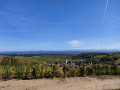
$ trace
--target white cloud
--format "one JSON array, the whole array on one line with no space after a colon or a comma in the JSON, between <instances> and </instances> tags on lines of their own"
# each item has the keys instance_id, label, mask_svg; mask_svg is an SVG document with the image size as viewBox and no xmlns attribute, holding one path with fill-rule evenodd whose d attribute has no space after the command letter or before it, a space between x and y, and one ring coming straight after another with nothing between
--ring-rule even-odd
<instances>
[{"instance_id":1,"label":"white cloud","mask_svg":"<svg viewBox=\"0 0 120 90\"><path fill-rule=\"evenodd\" d=\"M73 47L77 47L81 45L82 44L84 43L77 40L73 40L65 43L67 43L67 44Z\"/></svg>"}]
</instances>

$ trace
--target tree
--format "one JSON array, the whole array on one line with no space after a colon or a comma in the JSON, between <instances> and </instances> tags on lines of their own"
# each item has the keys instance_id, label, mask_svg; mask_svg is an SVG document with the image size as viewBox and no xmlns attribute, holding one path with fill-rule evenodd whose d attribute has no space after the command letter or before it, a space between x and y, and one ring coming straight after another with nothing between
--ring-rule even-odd
<instances>
[{"instance_id":1,"label":"tree","mask_svg":"<svg viewBox=\"0 0 120 90\"><path fill-rule=\"evenodd\" d=\"M91 67L92 66L86 66L85 69L85 74L89 76L90 75L92 75L93 71Z\"/></svg>"},{"instance_id":2,"label":"tree","mask_svg":"<svg viewBox=\"0 0 120 90\"><path fill-rule=\"evenodd\" d=\"M65 65L63 65L63 69L62 69L64 73L64 77L68 76L67 75L67 71L70 69Z\"/></svg>"},{"instance_id":3,"label":"tree","mask_svg":"<svg viewBox=\"0 0 120 90\"><path fill-rule=\"evenodd\" d=\"M32 70L31 66L26 66L25 69L25 79L29 79L33 77L30 77L30 72L31 74Z\"/></svg>"},{"instance_id":4,"label":"tree","mask_svg":"<svg viewBox=\"0 0 120 90\"><path fill-rule=\"evenodd\" d=\"M16 66L16 70L15 71L16 75L18 75L18 78L22 78L23 80L24 77L24 72L25 74L24 70L26 69L22 66Z\"/></svg>"},{"instance_id":5,"label":"tree","mask_svg":"<svg viewBox=\"0 0 120 90\"><path fill-rule=\"evenodd\" d=\"M53 77L53 72L52 74L53 70L50 66L46 66L45 70L44 77L47 78Z\"/></svg>"},{"instance_id":6,"label":"tree","mask_svg":"<svg viewBox=\"0 0 120 90\"><path fill-rule=\"evenodd\" d=\"M82 76L83 78L84 74L84 65L79 67L78 66L76 73L78 77Z\"/></svg>"},{"instance_id":7,"label":"tree","mask_svg":"<svg viewBox=\"0 0 120 90\"><path fill-rule=\"evenodd\" d=\"M64 75L64 73L61 68L55 65L53 67L53 78L54 76L57 77L63 77Z\"/></svg>"},{"instance_id":8,"label":"tree","mask_svg":"<svg viewBox=\"0 0 120 90\"><path fill-rule=\"evenodd\" d=\"M38 78L40 74L40 68L37 66L33 66L32 69L32 74L33 78Z\"/></svg>"},{"instance_id":9,"label":"tree","mask_svg":"<svg viewBox=\"0 0 120 90\"><path fill-rule=\"evenodd\" d=\"M10 67L6 66L4 68L4 73L5 77L2 78L8 79L12 79L10 78L11 72Z\"/></svg>"},{"instance_id":10,"label":"tree","mask_svg":"<svg viewBox=\"0 0 120 90\"><path fill-rule=\"evenodd\" d=\"M76 71L75 67L70 67L69 72L68 70L68 75L66 76L71 77L75 77L76 75Z\"/></svg>"}]
</instances>

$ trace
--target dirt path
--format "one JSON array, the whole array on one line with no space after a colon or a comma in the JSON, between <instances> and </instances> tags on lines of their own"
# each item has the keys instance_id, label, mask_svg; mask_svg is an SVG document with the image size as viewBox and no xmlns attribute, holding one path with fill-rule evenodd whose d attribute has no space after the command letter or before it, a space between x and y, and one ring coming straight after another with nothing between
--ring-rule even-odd
<instances>
[{"instance_id":1,"label":"dirt path","mask_svg":"<svg viewBox=\"0 0 120 90\"><path fill-rule=\"evenodd\" d=\"M120 78L104 79L105 80L101 79L94 78L88 77L77 77L75 78L58 79L44 79L28 80L17 80L1 81L0 84L0 90L103 90L116 89L120 88Z\"/></svg>"}]
</instances>

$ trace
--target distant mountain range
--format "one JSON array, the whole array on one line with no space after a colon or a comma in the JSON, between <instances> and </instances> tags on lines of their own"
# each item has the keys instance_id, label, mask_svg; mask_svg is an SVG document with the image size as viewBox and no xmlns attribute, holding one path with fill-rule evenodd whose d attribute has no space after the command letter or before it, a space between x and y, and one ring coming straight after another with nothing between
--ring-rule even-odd
<instances>
[{"instance_id":1,"label":"distant mountain range","mask_svg":"<svg viewBox=\"0 0 120 90\"><path fill-rule=\"evenodd\" d=\"M55 54L59 53L57 54L62 53L79 53L77 54L82 53L95 52L102 52L107 53L120 52L120 50L114 49L76 49L78 50L74 49L76 50L42 50L28 51L0 51L0 54Z\"/></svg>"}]
</instances>

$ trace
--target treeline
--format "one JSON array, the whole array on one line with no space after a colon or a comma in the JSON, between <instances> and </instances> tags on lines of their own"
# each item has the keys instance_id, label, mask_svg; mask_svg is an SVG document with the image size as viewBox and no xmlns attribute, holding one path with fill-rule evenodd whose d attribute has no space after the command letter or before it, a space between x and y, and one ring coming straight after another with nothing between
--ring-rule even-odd
<instances>
[{"instance_id":1,"label":"treeline","mask_svg":"<svg viewBox=\"0 0 120 90\"><path fill-rule=\"evenodd\" d=\"M30 65L28 66L33 65L39 64L35 61L22 58L18 58L9 56L3 56L1 60L0 61L0 65L5 66L25 66L28 65L26 66Z\"/></svg>"},{"instance_id":2,"label":"treeline","mask_svg":"<svg viewBox=\"0 0 120 90\"><path fill-rule=\"evenodd\" d=\"M86 53L82 54L76 55L72 57L72 60L82 60L86 61L91 62L94 64L112 64L110 65L116 64L120 64L119 61L120 57L120 53L114 53L110 54L106 53Z\"/></svg>"},{"instance_id":3,"label":"treeline","mask_svg":"<svg viewBox=\"0 0 120 90\"><path fill-rule=\"evenodd\" d=\"M56 78L72 77L80 77L94 75L120 75L120 67L116 65L108 66L110 65L93 65L85 66L85 65L75 68L76 67L71 67L64 65L63 68L58 67L57 65L50 66L46 65L43 65L39 66L0 66L0 79L26 79L41 78L51 78L58 77Z\"/></svg>"},{"instance_id":4,"label":"treeline","mask_svg":"<svg viewBox=\"0 0 120 90\"><path fill-rule=\"evenodd\" d=\"M95 57L93 56L102 55L108 55L108 53L84 53L82 54L76 55L72 57L73 60L78 59L89 59Z\"/></svg>"}]
</instances>

